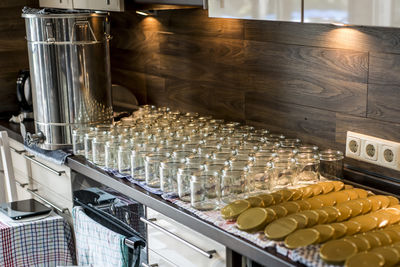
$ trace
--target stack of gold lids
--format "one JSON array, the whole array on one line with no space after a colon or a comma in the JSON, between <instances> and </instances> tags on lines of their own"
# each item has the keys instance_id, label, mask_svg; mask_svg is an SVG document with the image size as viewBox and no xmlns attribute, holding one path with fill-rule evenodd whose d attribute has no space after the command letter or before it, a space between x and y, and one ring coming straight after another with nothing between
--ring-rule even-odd
<instances>
[{"instance_id":1,"label":"stack of gold lids","mask_svg":"<svg viewBox=\"0 0 400 267\"><path fill-rule=\"evenodd\" d=\"M263 229L266 237L273 240L283 240L286 247L293 249L310 245L324 243L321 248L320 253L321 258L328 262L335 263L342 263L346 261L346 265L353 266L359 257L371 258L371 262L378 262L390 267L394 261L396 265L399 260L394 256L397 251L394 247L395 243L400 249L400 209L399 200L393 196L375 195L362 189L345 185L339 181L329 181L294 189L284 189L272 193L253 196L247 199L233 202L221 210L222 216L227 219L236 219L236 224L239 229L250 232L259 231Z\"/></svg>"}]
</instances>

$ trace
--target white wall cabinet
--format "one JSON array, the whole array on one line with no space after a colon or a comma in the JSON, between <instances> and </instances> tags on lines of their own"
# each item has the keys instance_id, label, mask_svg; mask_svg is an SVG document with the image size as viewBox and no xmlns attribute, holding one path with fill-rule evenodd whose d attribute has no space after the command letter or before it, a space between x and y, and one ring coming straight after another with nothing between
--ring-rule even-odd
<instances>
[{"instance_id":1,"label":"white wall cabinet","mask_svg":"<svg viewBox=\"0 0 400 267\"><path fill-rule=\"evenodd\" d=\"M73 0L39 0L39 3L41 7L56 8L61 8L72 9L73 7Z\"/></svg>"},{"instance_id":2,"label":"white wall cabinet","mask_svg":"<svg viewBox=\"0 0 400 267\"><path fill-rule=\"evenodd\" d=\"M319 23L347 24L352 25L377 26L388 27L400 27L400 0L304 0L304 22Z\"/></svg>"},{"instance_id":3,"label":"white wall cabinet","mask_svg":"<svg viewBox=\"0 0 400 267\"><path fill-rule=\"evenodd\" d=\"M301 22L302 5L301 0L208 0L209 17L231 18L264 20L283 21Z\"/></svg>"},{"instance_id":4,"label":"white wall cabinet","mask_svg":"<svg viewBox=\"0 0 400 267\"><path fill-rule=\"evenodd\" d=\"M73 0L73 7L76 9L92 9L96 10L113 11L124 11L124 0Z\"/></svg>"},{"instance_id":5,"label":"white wall cabinet","mask_svg":"<svg viewBox=\"0 0 400 267\"><path fill-rule=\"evenodd\" d=\"M41 7L57 8L70 9L89 9L93 10L112 11L124 11L124 0L38 0Z\"/></svg>"}]
</instances>

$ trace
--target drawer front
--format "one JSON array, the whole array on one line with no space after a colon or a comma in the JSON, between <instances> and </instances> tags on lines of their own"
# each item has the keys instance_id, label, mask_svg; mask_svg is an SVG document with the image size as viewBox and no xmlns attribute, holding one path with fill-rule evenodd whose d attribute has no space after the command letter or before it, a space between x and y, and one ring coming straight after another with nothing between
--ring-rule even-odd
<instances>
[{"instance_id":1,"label":"drawer front","mask_svg":"<svg viewBox=\"0 0 400 267\"><path fill-rule=\"evenodd\" d=\"M43 185L35 181L32 181L29 186L30 189L35 190L36 190L35 193L58 207L62 209L67 208L72 215L72 206L73 208L72 198L66 198L53 191L46 186ZM40 199L31 194L31 197L37 199L38 201L42 201Z\"/></svg>"},{"instance_id":2,"label":"drawer front","mask_svg":"<svg viewBox=\"0 0 400 267\"><path fill-rule=\"evenodd\" d=\"M211 239L200 234L151 209L147 209L148 218L155 218L154 223L163 228L205 251L216 250L216 252L211 259L208 258L182 242L155 228L149 225L148 228L148 247L161 256L179 266L185 267L188 266L208 266L219 267L226 266L226 262L225 247Z\"/></svg>"},{"instance_id":3,"label":"drawer front","mask_svg":"<svg viewBox=\"0 0 400 267\"><path fill-rule=\"evenodd\" d=\"M177 267L177 265L176 265L171 262L154 251L150 249L148 251L148 266L144 265L140 266L143 267L149 267L153 266L162 267Z\"/></svg>"},{"instance_id":4,"label":"drawer front","mask_svg":"<svg viewBox=\"0 0 400 267\"><path fill-rule=\"evenodd\" d=\"M9 139L9 144L10 148L13 167L15 177L21 182L25 182L29 181L27 180L30 175L30 163L25 157L24 159L23 153L15 151L24 151L24 147L22 144L11 139Z\"/></svg>"},{"instance_id":5,"label":"drawer front","mask_svg":"<svg viewBox=\"0 0 400 267\"><path fill-rule=\"evenodd\" d=\"M65 173L59 176L56 174L40 166L34 162L31 163L32 179L36 182L46 187L55 193L59 195L68 200L72 201L72 196L71 181L69 169L64 166L57 166L59 165L51 166L48 162L40 161L58 171L65 171Z\"/></svg>"},{"instance_id":6,"label":"drawer front","mask_svg":"<svg viewBox=\"0 0 400 267\"><path fill-rule=\"evenodd\" d=\"M28 191L17 184L16 186L17 196L17 200L21 200L30 199L32 198L32 196Z\"/></svg>"}]
</instances>

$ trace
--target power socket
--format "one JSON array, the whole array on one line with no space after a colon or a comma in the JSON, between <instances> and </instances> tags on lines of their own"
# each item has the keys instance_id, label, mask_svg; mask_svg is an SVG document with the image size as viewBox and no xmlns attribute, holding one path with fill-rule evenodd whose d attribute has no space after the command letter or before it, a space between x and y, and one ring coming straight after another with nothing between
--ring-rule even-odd
<instances>
[{"instance_id":1,"label":"power socket","mask_svg":"<svg viewBox=\"0 0 400 267\"><path fill-rule=\"evenodd\" d=\"M397 170L400 170L400 143L395 142L375 137L353 132L348 131L346 141L346 155L347 157L371 163L377 165Z\"/></svg>"},{"instance_id":2,"label":"power socket","mask_svg":"<svg viewBox=\"0 0 400 267\"><path fill-rule=\"evenodd\" d=\"M346 156L349 155L358 156L356 157L360 156L361 144L361 139L354 136L348 134L347 136L346 145Z\"/></svg>"},{"instance_id":3,"label":"power socket","mask_svg":"<svg viewBox=\"0 0 400 267\"><path fill-rule=\"evenodd\" d=\"M378 157L378 152L379 150L378 145L377 143L365 140L362 140L361 149L361 157L372 161L377 161Z\"/></svg>"}]
</instances>

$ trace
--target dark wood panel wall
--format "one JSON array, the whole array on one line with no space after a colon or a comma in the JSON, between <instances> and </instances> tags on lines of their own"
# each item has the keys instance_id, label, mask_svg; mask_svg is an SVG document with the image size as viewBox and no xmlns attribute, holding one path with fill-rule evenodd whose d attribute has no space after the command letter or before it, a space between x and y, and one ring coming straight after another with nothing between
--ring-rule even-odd
<instances>
[{"instance_id":1,"label":"dark wood panel wall","mask_svg":"<svg viewBox=\"0 0 400 267\"><path fill-rule=\"evenodd\" d=\"M135 93L140 102L172 107L184 111L195 111L230 120L240 121L301 138L306 142L314 143L324 148L332 147L344 150L346 131L350 130L400 142L400 29L364 27L339 27L331 25L222 19L208 18L206 10L184 10L162 11L155 17L141 17L133 11L112 14L111 21L113 38L111 45L112 82L126 86ZM400 179L400 173L349 160L353 165Z\"/></svg>"},{"instance_id":2,"label":"dark wood panel wall","mask_svg":"<svg viewBox=\"0 0 400 267\"><path fill-rule=\"evenodd\" d=\"M25 24L24 19L21 18L21 11L24 6L29 6L33 7L37 6L38 0L1 0L0 7L0 97L1 101L0 108L0 113L18 110L16 94L16 79L20 69L29 68L26 39L25 41Z\"/></svg>"}]
</instances>

